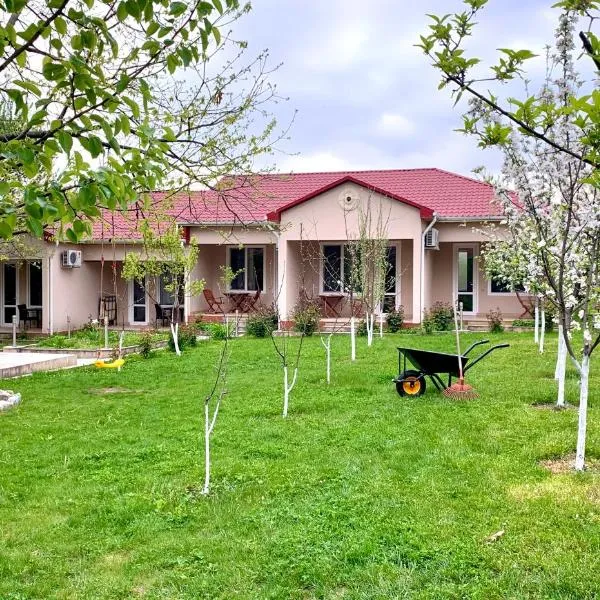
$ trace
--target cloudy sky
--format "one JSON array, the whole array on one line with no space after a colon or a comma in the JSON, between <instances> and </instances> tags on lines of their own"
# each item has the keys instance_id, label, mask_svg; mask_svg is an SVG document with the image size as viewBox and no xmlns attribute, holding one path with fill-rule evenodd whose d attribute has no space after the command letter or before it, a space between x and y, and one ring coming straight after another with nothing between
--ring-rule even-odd
<instances>
[{"instance_id":1,"label":"cloudy sky","mask_svg":"<svg viewBox=\"0 0 600 600\"><path fill-rule=\"evenodd\" d=\"M414 45L429 23L425 13L441 14L462 9L461 0L253 0L253 11L235 26L235 35L248 41L250 52L269 48L274 63L284 63L273 77L281 94L290 100L275 110L283 125L298 111L288 141L279 146L285 151L274 156L278 169L300 171L391 168L438 167L469 175L473 168L482 165L493 171L498 170L499 158L493 151L480 151L473 140L452 131L460 126L460 106L454 109L447 93L437 91L438 75ZM552 0L489 0L489 5L481 16L477 34L471 46L476 56L492 59L498 47L530 48L543 53L544 46L552 41L557 12L550 9ZM528 65L535 78L544 72L544 59L540 57Z\"/></svg>"}]
</instances>

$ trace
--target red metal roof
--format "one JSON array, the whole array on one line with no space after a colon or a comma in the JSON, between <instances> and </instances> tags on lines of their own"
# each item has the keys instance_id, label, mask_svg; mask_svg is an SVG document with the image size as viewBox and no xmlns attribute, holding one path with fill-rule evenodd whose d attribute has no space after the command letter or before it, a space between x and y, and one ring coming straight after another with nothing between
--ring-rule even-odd
<instances>
[{"instance_id":1,"label":"red metal roof","mask_svg":"<svg viewBox=\"0 0 600 600\"><path fill-rule=\"evenodd\" d=\"M125 213L105 213L102 221L95 222L93 229L93 239L140 239L139 220L150 215L165 225L173 221L182 224L255 224L278 218L283 211L345 182L352 182L420 209L423 218L430 218L435 211L440 218L458 218L475 219L501 215L500 207L494 200L495 196L493 187L487 183L435 168L421 169L275 174L228 177L220 182L219 191L209 190L173 193L153 192L148 208L134 208Z\"/></svg>"}]
</instances>

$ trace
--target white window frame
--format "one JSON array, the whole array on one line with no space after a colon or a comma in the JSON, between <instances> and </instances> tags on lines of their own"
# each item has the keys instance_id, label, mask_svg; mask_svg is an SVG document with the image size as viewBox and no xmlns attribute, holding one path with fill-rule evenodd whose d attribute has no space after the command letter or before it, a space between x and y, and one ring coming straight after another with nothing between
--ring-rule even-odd
<instances>
[{"instance_id":1,"label":"white window frame","mask_svg":"<svg viewBox=\"0 0 600 600\"><path fill-rule=\"evenodd\" d=\"M134 310L135 306L143 306L140 304L134 304L134 290L135 280L131 280L129 286L129 323L132 325L147 325L149 322L148 318L149 316L149 297L147 291L145 291L145 317L146 317L144 321L134 321ZM144 289L147 290L146 284L144 284Z\"/></svg>"},{"instance_id":2,"label":"white window frame","mask_svg":"<svg viewBox=\"0 0 600 600\"><path fill-rule=\"evenodd\" d=\"M321 295L332 294L339 294L350 295L343 290L345 255L345 248L348 244L348 242L320 242L319 269L319 292ZM340 271L341 280L340 289L337 291L324 291L324 279L323 274L325 258L324 253L324 246L341 246L341 252L340 258L341 262L341 273Z\"/></svg>"},{"instance_id":3,"label":"white window frame","mask_svg":"<svg viewBox=\"0 0 600 600\"><path fill-rule=\"evenodd\" d=\"M43 308L43 305L38 305L30 304L31 298L31 281L30 274L31 264L37 262L40 264L40 270L42 273L42 303L43 301L43 263L41 259L38 261L27 261L26 276L26 285L27 289L26 292L27 304L28 308L33 308L38 309Z\"/></svg>"},{"instance_id":4,"label":"white window frame","mask_svg":"<svg viewBox=\"0 0 600 600\"><path fill-rule=\"evenodd\" d=\"M226 265L229 270L230 268L230 249L244 250L244 289L231 289L231 282L227 281L227 292L232 293L255 293L257 290L248 290L248 249L262 249L263 253L263 281L258 283L262 294L265 292L266 266L267 261L266 250L266 245L261 245L252 244L250 245L244 245L241 249L239 245L230 245L226 246Z\"/></svg>"},{"instance_id":5,"label":"white window frame","mask_svg":"<svg viewBox=\"0 0 600 600\"><path fill-rule=\"evenodd\" d=\"M453 243L453 284L451 304L454 304L458 299L459 294L458 289L458 251L464 249L473 249L473 311L462 311L467 315L474 315L478 313L479 303L479 261L478 257L479 247L479 243Z\"/></svg>"},{"instance_id":6,"label":"white window frame","mask_svg":"<svg viewBox=\"0 0 600 600\"><path fill-rule=\"evenodd\" d=\"M12 325L12 321L8 323L4 321L5 307L8 305L5 305L4 286L4 265L9 264L15 265L15 277L16 293L15 314L18 314L18 306L20 303L20 271L18 262L14 261L3 261L1 270L0 271L1 292L0 303L0 310L1 312L0 317L2 325ZM12 307L12 304L7 306Z\"/></svg>"},{"instance_id":7,"label":"white window frame","mask_svg":"<svg viewBox=\"0 0 600 600\"><path fill-rule=\"evenodd\" d=\"M395 310L397 310L401 304L401 242L390 242L387 247L395 247L396 251L396 260L395 281L396 285L395 300ZM384 292L384 296L386 295Z\"/></svg>"}]
</instances>

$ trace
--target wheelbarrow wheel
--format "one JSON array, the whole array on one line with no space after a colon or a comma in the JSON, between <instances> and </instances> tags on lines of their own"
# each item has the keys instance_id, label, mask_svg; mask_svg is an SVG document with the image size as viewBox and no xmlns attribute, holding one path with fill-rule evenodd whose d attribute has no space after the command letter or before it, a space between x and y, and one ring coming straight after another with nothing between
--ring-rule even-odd
<instances>
[{"instance_id":1,"label":"wheelbarrow wheel","mask_svg":"<svg viewBox=\"0 0 600 600\"><path fill-rule=\"evenodd\" d=\"M420 396L424 394L426 390L426 381L424 375L418 371L412 370L407 370L400 374L396 381L396 387L397 393L401 396Z\"/></svg>"}]
</instances>

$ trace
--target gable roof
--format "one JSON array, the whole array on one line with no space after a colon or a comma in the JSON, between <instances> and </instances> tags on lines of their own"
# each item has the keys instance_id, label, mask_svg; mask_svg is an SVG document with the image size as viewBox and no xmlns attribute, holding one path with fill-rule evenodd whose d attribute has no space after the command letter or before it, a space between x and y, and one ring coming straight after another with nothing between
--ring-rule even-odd
<instances>
[{"instance_id":1,"label":"gable roof","mask_svg":"<svg viewBox=\"0 0 600 600\"><path fill-rule=\"evenodd\" d=\"M139 221L150 213L157 213L165 224L172 222L187 225L198 224L212 226L239 224L244 225L265 224L269 219L278 220L284 211L346 182L351 182L420 209L422 218L430 218L435 211L440 219L483 219L502 216L500 206L495 200L494 188L490 184L436 168L418 169L271 174L225 177L219 183L218 190L199 190L174 193L154 192L150 194L149 208L135 207L124 213L104 213L101 219L93 224L93 240L105 239L134 240L140 238Z\"/></svg>"}]
</instances>

